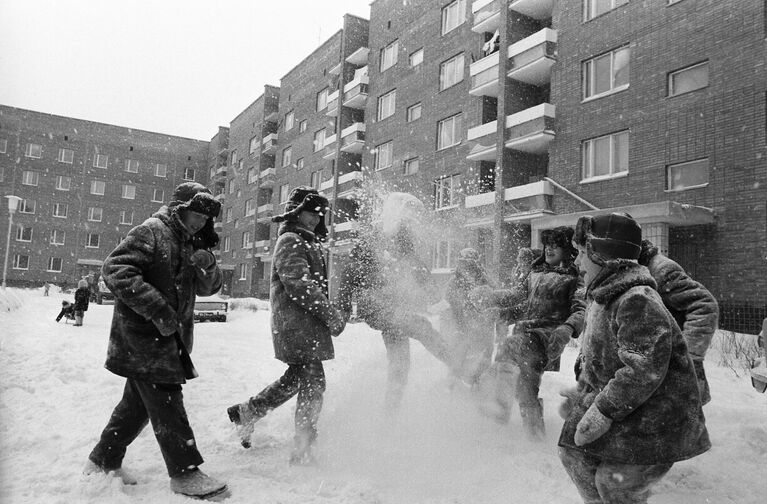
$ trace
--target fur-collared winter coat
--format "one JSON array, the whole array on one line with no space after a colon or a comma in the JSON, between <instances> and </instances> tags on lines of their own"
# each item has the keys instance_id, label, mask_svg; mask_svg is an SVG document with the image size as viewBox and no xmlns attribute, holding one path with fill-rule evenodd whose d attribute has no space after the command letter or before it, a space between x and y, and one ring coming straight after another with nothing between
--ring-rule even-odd
<instances>
[{"instance_id":1,"label":"fur-collared winter coat","mask_svg":"<svg viewBox=\"0 0 767 504\"><path fill-rule=\"evenodd\" d=\"M682 331L682 335L687 343L689 352L694 359L703 360L711 342L714 333L718 327L719 308L718 303L711 293L702 285L688 276L682 267L674 261L658 252L657 246L648 247L643 243L642 252L639 259L639 263L647 267L650 273L657 284L657 289L665 305L671 313Z\"/></svg>"},{"instance_id":2,"label":"fur-collared winter coat","mask_svg":"<svg viewBox=\"0 0 767 504\"><path fill-rule=\"evenodd\" d=\"M204 271L191 263L190 257L194 251L191 237L180 221L177 208L162 207L157 213L130 231L126 237L107 257L102 268L102 278L115 296L115 302L106 367L115 374L154 383L185 383L185 374L174 333L178 331L188 351L192 351L194 302L196 295L210 295L220 290L222 275L215 261Z\"/></svg>"},{"instance_id":3,"label":"fur-collared winter coat","mask_svg":"<svg viewBox=\"0 0 767 504\"><path fill-rule=\"evenodd\" d=\"M334 359L334 348L329 327L338 313L328 300L328 287L327 270L322 246L313 233L294 222L287 221L280 225L272 263L270 286L271 322L275 357L283 362L294 364L317 360Z\"/></svg>"},{"instance_id":4,"label":"fur-collared winter coat","mask_svg":"<svg viewBox=\"0 0 767 504\"><path fill-rule=\"evenodd\" d=\"M590 287L584 331L581 336L581 368L575 405L564 423L559 442L560 446L581 450L602 459L625 464L645 465L671 463L699 455L710 448L693 364L680 330L655 289L656 285L646 268L628 260L609 261ZM612 419L611 427L603 436L581 447L575 445L574 436L578 423L593 403L603 415Z\"/></svg>"},{"instance_id":5,"label":"fur-collared winter coat","mask_svg":"<svg viewBox=\"0 0 767 504\"><path fill-rule=\"evenodd\" d=\"M90 291L87 287L79 287L74 294L74 310L79 312L83 312L88 310L89 305Z\"/></svg>"}]
</instances>

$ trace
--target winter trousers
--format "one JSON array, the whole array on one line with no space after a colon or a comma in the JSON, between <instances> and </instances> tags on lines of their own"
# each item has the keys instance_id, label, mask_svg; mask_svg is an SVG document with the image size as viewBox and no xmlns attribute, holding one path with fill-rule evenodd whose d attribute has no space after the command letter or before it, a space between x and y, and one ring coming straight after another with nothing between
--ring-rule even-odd
<instances>
[{"instance_id":1,"label":"winter trousers","mask_svg":"<svg viewBox=\"0 0 767 504\"><path fill-rule=\"evenodd\" d=\"M652 465L636 465L616 463L602 460L577 449L560 447L559 452L560 458L566 470L576 486L580 495L586 504L646 504L650 494L651 487L661 479L669 471L673 464L669 463Z\"/></svg>"},{"instance_id":2,"label":"winter trousers","mask_svg":"<svg viewBox=\"0 0 767 504\"><path fill-rule=\"evenodd\" d=\"M127 448L137 437L150 420L170 477L175 477L204 462L197 448L193 433L183 404L182 387L178 384L154 384L129 378L126 382L122 398L115 408L97 444L89 455L89 459L104 470L112 470L120 468Z\"/></svg>"},{"instance_id":3,"label":"winter trousers","mask_svg":"<svg viewBox=\"0 0 767 504\"><path fill-rule=\"evenodd\" d=\"M313 444L317 436L317 425L323 402L323 394L326 388L326 381L322 361L317 360L301 363L288 364L288 368L282 376L249 400L250 407L257 417L263 417L271 410L278 407L286 402L294 396L298 395L295 414L295 423L296 435L295 440L296 448L300 451L304 451Z\"/></svg>"},{"instance_id":4,"label":"winter trousers","mask_svg":"<svg viewBox=\"0 0 767 504\"><path fill-rule=\"evenodd\" d=\"M76 310L75 313L75 321L74 325L77 326L82 326L83 324L84 312L81 310Z\"/></svg>"},{"instance_id":5,"label":"winter trousers","mask_svg":"<svg viewBox=\"0 0 767 504\"><path fill-rule=\"evenodd\" d=\"M549 363L558 361L564 348L561 344L552 345L547 331L540 329L523 329L519 331L516 327L509 341L508 353L512 361L518 365L520 371L516 386L516 396L518 400L524 428L531 437L540 438L544 433L543 410L542 401L538 398L542 376Z\"/></svg>"}]
</instances>

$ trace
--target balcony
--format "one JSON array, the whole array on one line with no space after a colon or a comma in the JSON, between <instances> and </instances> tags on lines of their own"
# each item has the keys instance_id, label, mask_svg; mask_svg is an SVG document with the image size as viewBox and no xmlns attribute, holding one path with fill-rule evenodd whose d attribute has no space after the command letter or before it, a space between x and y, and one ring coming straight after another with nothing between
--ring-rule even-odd
<instances>
[{"instance_id":1,"label":"balcony","mask_svg":"<svg viewBox=\"0 0 767 504\"><path fill-rule=\"evenodd\" d=\"M529 222L532 218L536 218L546 214L552 214L552 202L554 194L554 187L549 181L540 181L532 183L508 188L504 189L504 222Z\"/></svg>"},{"instance_id":2,"label":"balcony","mask_svg":"<svg viewBox=\"0 0 767 504\"><path fill-rule=\"evenodd\" d=\"M260 187L271 187L275 184L276 172L275 168L269 168L261 171L258 176Z\"/></svg>"},{"instance_id":3,"label":"balcony","mask_svg":"<svg viewBox=\"0 0 767 504\"><path fill-rule=\"evenodd\" d=\"M274 205L271 203L259 206L256 213L257 217L257 221L270 220L274 213Z\"/></svg>"},{"instance_id":4,"label":"balcony","mask_svg":"<svg viewBox=\"0 0 767 504\"><path fill-rule=\"evenodd\" d=\"M328 74L329 73L333 75L340 75L341 71L343 67L343 62L339 61L339 62L328 70Z\"/></svg>"},{"instance_id":5,"label":"balcony","mask_svg":"<svg viewBox=\"0 0 767 504\"><path fill-rule=\"evenodd\" d=\"M264 121L267 122L275 122L275 124L278 120L278 110L266 111L265 109L264 114Z\"/></svg>"},{"instance_id":6,"label":"balcony","mask_svg":"<svg viewBox=\"0 0 767 504\"><path fill-rule=\"evenodd\" d=\"M215 221L213 227L214 231L218 232L216 233L221 233L223 230L223 223L220 221Z\"/></svg>"},{"instance_id":7,"label":"balcony","mask_svg":"<svg viewBox=\"0 0 767 504\"><path fill-rule=\"evenodd\" d=\"M366 66L368 61L369 47L360 47L351 54L344 60L356 66Z\"/></svg>"},{"instance_id":8,"label":"balcony","mask_svg":"<svg viewBox=\"0 0 767 504\"><path fill-rule=\"evenodd\" d=\"M489 32L494 32L500 26L500 20L501 4L500 0L475 0L472 5L474 24L471 30L478 33Z\"/></svg>"},{"instance_id":9,"label":"balcony","mask_svg":"<svg viewBox=\"0 0 767 504\"><path fill-rule=\"evenodd\" d=\"M339 109L339 95L340 93L338 89L332 93L328 95L327 102L326 115L334 117L338 115Z\"/></svg>"},{"instance_id":10,"label":"balcony","mask_svg":"<svg viewBox=\"0 0 767 504\"><path fill-rule=\"evenodd\" d=\"M337 138L337 134L334 134L325 138L324 143L322 155L323 159L330 159L336 156L336 145L335 145Z\"/></svg>"},{"instance_id":11,"label":"balcony","mask_svg":"<svg viewBox=\"0 0 767 504\"><path fill-rule=\"evenodd\" d=\"M506 126L509 130L509 135L505 145L508 148L533 154L542 154L547 152L550 143L555 138L554 125L556 117L556 109L554 105L543 103L506 117Z\"/></svg>"},{"instance_id":12,"label":"balcony","mask_svg":"<svg viewBox=\"0 0 767 504\"><path fill-rule=\"evenodd\" d=\"M359 221L355 220L350 220L348 221L334 224L333 227L334 231L339 232L345 232L354 231L358 230L360 226Z\"/></svg>"},{"instance_id":13,"label":"balcony","mask_svg":"<svg viewBox=\"0 0 767 504\"><path fill-rule=\"evenodd\" d=\"M320 183L319 191L322 192L327 191L333 188L334 184L334 180L331 176L331 178Z\"/></svg>"},{"instance_id":14,"label":"balcony","mask_svg":"<svg viewBox=\"0 0 767 504\"><path fill-rule=\"evenodd\" d=\"M471 146L467 159L474 161L488 161L496 159L497 147L497 121L492 121L469 129L467 138Z\"/></svg>"},{"instance_id":15,"label":"balcony","mask_svg":"<svg viewBox=\"0 0 767 504\"><path fill-rule=\"evenodd\" d=\"M338 179L338 198L347 199L360 199L362 196L361 184L363 179L363 175L362 171L356 170L340 175Z\"/></svg>"},{"instance_id":16,"label":"balcony","mask_svg":"<svg viewBox=\"0 0 767 504\"><path fill-rule=\"evenodd\" d=\"M348 153L360 154L364 148L366 127L364 123L360 122L357 122L342 130L341 135L342 141L340 150Z\"/></svg>"},{"instance_id":17,"label":"balcony","mask_svg":"<svg viewBox=\"0 0 767 504\"><path fill-rule=\"evenodd\" d=\"M508 53L510 58L507 76L512 79L529 84L539 86L551 81L551 68L556 61L557 39L557 31L545 28L509 46Z\"/></svg>"},{"instance_id":18,"label":"balcony","mask_svg":"<svg viewBox=\"0 0 767 504\"><path fill-rule=\"evenodd\" d=\"M474 195L467 195L465 198L465 208L475 208L494 204L495 200L495 191L492 191Z\"/></svg>"},{"instance_id":19,"label":"balcony","mask_svg":"<svg viewBox=\"0 0 767 504\"><path fill-rule=\"evenodd\" d=\"M271 133L263 138L262 143L262 153L269 154L273 154L277 151L277 147L278 133Z\"/></svg>"},{"instance_id":20,"label":"balcony","mask_svg":"<svg viewBox=\"0 0 767 504\"><path fill-rule=\"evenodd\" d=\"M529 17L540 20L550 19L552 15L554 0L512 0L509 5L509 9Z\"/></svg>"},{"instance_id":21,"label":"balcony","mask_svg":"<svg viewBox=\"0 0 767 504\"><path fill-rule=\"evenodd\" d=\"M364 109L368 95L368 85L369 81L367 67L356 70L354 79L344 86L343 103L344 106L357 109Z\"/></svg>"},{"instance_id":22,"label":"balcony","mask_svg":"<svg viewBox=\"0 0 767 504\"><path fill-rule=\"evenodd\" d=\"M222 165L217 168L214 174L214 177L226 177L227 173L227 167L226 165Z\"/></svg>"},{"instance_id":23,"label":"balcony","mask_svg":"<svg viewBox=\"0 0 767 504\"><path fill-rule=\"evenodd\" d=\"M471 64L470 67L471 85L469 93L474 96L498 96L499 82L498 76L499 52L497 51L492 54L481 59Z\"/></svg>"},{"instance_id":24,"label":"balcony","mask_svg":"<svg viewBox=\"0 0 767 504\"><path fill-rule=\"evenodd\" d=\"M254 243L254 256L263 258L264 257L270 257L272 253L271 246L271 240L259 240Z\"/></svg>"}]
</instances>

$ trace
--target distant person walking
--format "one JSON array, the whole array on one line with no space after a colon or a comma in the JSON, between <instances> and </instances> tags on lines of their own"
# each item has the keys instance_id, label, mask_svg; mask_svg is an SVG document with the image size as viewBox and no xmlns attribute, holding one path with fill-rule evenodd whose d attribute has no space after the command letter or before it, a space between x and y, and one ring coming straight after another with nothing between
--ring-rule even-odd
<instances>
[{"instance_id":1,"label":"distant person walking","mask_svg":"<svg viewBox=\"0 0 767 504\"><path fill-rule=\"evenodd\" d=\"M47 282L45 282L43 288L44 292L43 293L44 296L49 296L50 284Z\"/></svg>"},{"instance_id":2,"label":"distant person walking","mask_svg":"<svg viewBox=\"0 0 767 504\"><path fill-rule=\"evenodd\" d=\"M78 287L75 292L74 296L75 300L74 306L75 316L75 321L74 326L82 326L85 311L87 311L89 306L90 290L87 282L85 279L81 279L78 283Z\"/></svg>"}]
</instances>

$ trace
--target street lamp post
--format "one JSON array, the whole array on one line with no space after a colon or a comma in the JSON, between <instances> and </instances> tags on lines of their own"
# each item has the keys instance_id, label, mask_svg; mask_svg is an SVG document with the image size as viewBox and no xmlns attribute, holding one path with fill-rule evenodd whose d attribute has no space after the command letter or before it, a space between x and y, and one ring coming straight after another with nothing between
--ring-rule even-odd
<instances>
[{"instance_id":1,"label":"street lamp post","mask_svg":"<svg viewBox=\"0 0 767 504\"><path fill-rule=\"evenodd\" d=\"M6 290L6 282L8 261L10 246L11 233L14 213L15 213L22 198L12 195L5 196L8 200L9 222L7 234L5 254L2 282L2 289Z\"/></svg>"}]
</instances>

